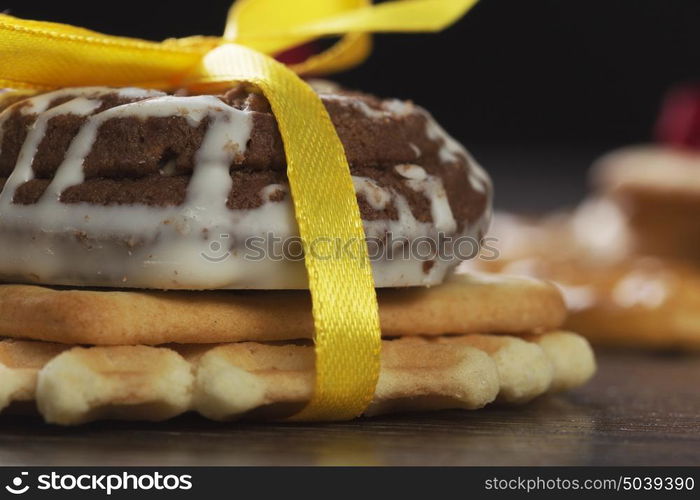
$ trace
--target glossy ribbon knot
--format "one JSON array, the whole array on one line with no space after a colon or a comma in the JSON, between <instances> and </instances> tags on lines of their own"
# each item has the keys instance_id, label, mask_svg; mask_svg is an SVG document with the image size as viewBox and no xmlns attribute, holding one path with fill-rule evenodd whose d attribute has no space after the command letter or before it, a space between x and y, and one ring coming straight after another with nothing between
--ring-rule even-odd
<instances>
[{"instance_id":1,"label":"glossy ribbon knot","mask_svg":"<svg viewBox=\"0 0 700 500\"><path fill-rule=\"evenodd\" d=\"M369 0L240 0L231 7L223 37L198 36L154 42L102 34L74 26L0 16L0 87L36 91L75 86L134 86L165 89L185 87L202 93L240 81L257 86L269 100L283 139L287 161L287 172L299 231L305 250L327 241L325 252L305 252L315 329L316 373L315 390L311 401L293 420L344 420L360 415L372 399L379 374L380 332L377 302L362 224L349 169L342 144L320 99L298 75L332 73L358 64L370 54L370 32L409 31L439 31L460 18L478 0L404 0L372 5ZM341 37L330 48L297 64L285 66L269 56L326 35Z\"/></svg>"}]
</instances>

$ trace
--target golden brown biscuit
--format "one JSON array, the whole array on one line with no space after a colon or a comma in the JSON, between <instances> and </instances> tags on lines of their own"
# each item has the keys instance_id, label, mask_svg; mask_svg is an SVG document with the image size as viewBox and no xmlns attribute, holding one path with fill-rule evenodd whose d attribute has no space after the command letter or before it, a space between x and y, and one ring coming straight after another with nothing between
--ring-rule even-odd
<instances>
[{"instance_id":1,"label":"golden brown biscuit","mask_svg":"<svg viewBox=\"0 0 700 500\"><path fill-rule=\"evenodd\" d=\"M187 292L64 290L28 285L0 285L0 336L24 338L71 344L122 345L177 343L208 343L242 341L267 341L312 338L313 326L308 291L249 291ZM482 332L518 333L547 331L560 326L567 312L560 294L552 285L528 278L477 274L452 277L446 284L431 288L386 289L378 291L382 331L385 336L459 334Z\"/></svg>"}]
</instances>

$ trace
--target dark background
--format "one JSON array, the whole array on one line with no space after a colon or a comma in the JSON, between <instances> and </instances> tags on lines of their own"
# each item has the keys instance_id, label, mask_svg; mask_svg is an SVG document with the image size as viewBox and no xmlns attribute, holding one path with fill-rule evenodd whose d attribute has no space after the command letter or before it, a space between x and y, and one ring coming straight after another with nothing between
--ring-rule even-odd
<instances>
[{"instance_id":1,"label":"dark background","mask_svg":"<svg viewBox=\"0 0 700 500\"><path fill-rule=\"evenodd\" d=\"M622 145L650 140L659 104L665 90L674 83L700 79L700 0L483 0L463 19L442 34L376 35L374 55L363 66L334 77L346 85L382 95L409 98L429 109L454 136L467 145L495 177L498 207L541 210L575 202L585 192L585 171L595 156ZM198 3L131 0L111 2L3 0L0 5L12 14L21 17L72 23L107 33L155 39L196 34L220 34L230 0L208 0Z\"/></svg>"}]
</instances>

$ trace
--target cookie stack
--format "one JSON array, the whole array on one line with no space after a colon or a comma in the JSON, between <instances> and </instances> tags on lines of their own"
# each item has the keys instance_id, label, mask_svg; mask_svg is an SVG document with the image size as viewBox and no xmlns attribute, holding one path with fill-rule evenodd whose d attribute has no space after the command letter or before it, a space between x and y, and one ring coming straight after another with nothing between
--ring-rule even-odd
<instances>
[{"instance_id":1,"label":"cookie stack","mask_svg":"<svg viewBox=\"0 0 700 500\"><path fill-rule=\"evenodd\" d=\"M70 88L33 96L12 94L4 100L0 123L0 298L0 405L5 411L35 410L52 423L75 424L102 418L162 420L193 410L210 419L283 418L295 413L310 400L314 386L313 318L279 130L265 98L252 89L238 85L219 95L191 95L130 88ZM596 365L588 343L576 334L558 331L567 313L558 289L542 281L476 273L451 277L453 268L477 249L490 220L491 184L483 170L424 110L407 102L379 99L321 82L314 85L336 128L348 159L377 286L383 337L380 379L366 416L396 411L453 408L476 409L493 402L522 403L542 394L578 386L592 375Z\"/></svg>"},{"instance_id":2,"label":"cookie stack","mask_svg":"<svg viewBox=\"0 0 700 500\"><path fill-rule=\"evenodd\" d=\"M282 418L298 411L311 397L314 379L313 325L307 291L178 291L70 290L28 285L1 285L0 290L0 334L8 337L0 342L0 408L10 411L35 407L49 423L76 424L103 418L162 420L192 410L217 421L239 418ZM476 274L453 277L436 288L407 288L378 290L383 335L380 378L371 404L365 414L456 408L477 409L491 403L524 403L540 395L574 388L591 378L596 366L588 343L578 335L558 330L565 316L565 307L556 287L534 279Z\"/></svg>"}]
</instances>

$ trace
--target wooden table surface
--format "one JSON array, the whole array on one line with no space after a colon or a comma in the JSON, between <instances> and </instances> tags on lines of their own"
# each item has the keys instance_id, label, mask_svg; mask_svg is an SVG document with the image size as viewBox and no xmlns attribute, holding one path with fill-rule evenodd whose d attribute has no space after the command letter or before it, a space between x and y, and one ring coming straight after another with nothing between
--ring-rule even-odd
<instances>
[{"instance_id":1,"label":"wooden table surface","mask_svg":"<svg viewBox=\"0 0 700 500\"><path fill-rule=\"evenodd\" d=\"M700 465L700 356L617 352L599 352L599 372L591 383L575 391L542 399L523 407L509 408L489 408L473 412L457 411L385 417L331 425L294 425L235 423L212 423L193 415L158 424L104 422L76 428L62 428L45 425L35 418L8 416L0 417L0 465L331 465L335 464L398 465Z\"/></svg>"}]
</instances>

